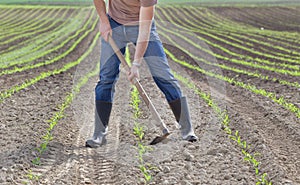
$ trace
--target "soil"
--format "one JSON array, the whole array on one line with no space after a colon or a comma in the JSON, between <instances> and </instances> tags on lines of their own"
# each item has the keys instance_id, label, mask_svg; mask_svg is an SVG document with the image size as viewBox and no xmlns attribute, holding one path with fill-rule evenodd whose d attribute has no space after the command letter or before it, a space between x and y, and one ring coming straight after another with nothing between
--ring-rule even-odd
<instances>
[{"instance_id":1,"label":"soil","mask_svg":"<svg viewBox=\"0 0 300 185\"><path fill-rule=\"evenodd\" d=\"M243 24L248 24L258 28L262 28L267 29L279 31L295 31L299 32L300 30L299 23L300 19L299 8L283 7L277 7L271 6L273 7L249 7L245 8L229 7L225 8L213 7L209 9L222 16Z\"/></svg>"},{"instance_id":2,"label":"soil","mask_svg":"<svg viewBox=\"0 0 300 185\"><path fill-rule=\"evenodd\" d=\"M95 149L85 148L85 140L91 137L93 131L94 111L94 88L98 80L97 76L90 78L73 100L72 105L66 109L64 116L53 129L53 139L49 144L48 149L41 157L41 165L35 165L31 162L37 155L36 149L42 142L42 137L46 132L49 125L48 120L58 111L58 107L80 78L95 68L99 60L100 41L91 54L77 66L63 73L46 78L4 100L0 105L1 109L0 114L0 184L21 184L25 182L32 184L53 184L57 185L92 184L144 184L143 176L139 170L137 142L132 130L136 121L145 127L144 141L147 146L154 137L160 134L159 127L153 121L145 103L141 102L140 107L142 114L138 120L133 119L133 109L130 104L132 87L127 80L125 69L121 68L120 77L116 85L116 92L109 124L108 143L102 147ZM167 140L152 147L144 156L144 160L155 168L151 171L152 179L149 184L180 184L184 185L195 184L247 185L256 183L258 178L252 165L245 161L240 147L227 136L212 108L191 89L184 84L180 82L181 88L189 103L190 114L196 134L200 139L196 143L190 143L181 139L178 126L165 98L154 82L145 64L142 64L140 81L164 121L172 133ZM210 95L222 108L226 109L231 120L230 125L234 132L238 130L242 138L251 146L249 150L251 154L260 153L256 157L261 163L259 167L260 171L266 172L273 184L292 185L300 184L300 121L295 115L269 99L228 83L216 80L182 66L169 59L170 68L177 73L193 82L197 88ZM230 19L252 25L256 14L259 18L256 26L261 26L262 22L274 22L275 12L280 12L281 20L291 17L287 27L281 24L264 24L265 28L281 31L299 31L299 8L292 8L276 7L276 11L271 8L262 8L240 8L217 7L209 10ZM98 30L94 30L71 54L55 64L30 71L1 76L1 90L14 86L19 80L36 76L46 70L54 69L81 56L88 47L91 40ZM244 75L239 75L237 80L248 83L283 96L300 108L300 89L295 87L280 84L276 81L266 81ZM199 65L205 69L213 70L229 77L236 77L237 73L212 67L197 62L186 53L168 43L165 38L161 36L165 47L178 58L188 62L193 65ZM257 70L263 74L291 81L300 81L299 77L294 77L261 70ZM186 48L192 49L185 41L175 36L169 35L180 45ZM39 180L29 182L27 174L39 175ZM266 12L270 12L272 16L266 21L261 18ZM212 48L214 52L226 56L222 51ZM222 61L217 61L235 67L241 67ZM251 71L255 69L244 67L242 68ZM247 16L255 16L249 21ZM198 52L199 58L204 53ZM130 46L131 55L134 51ZM63 52L65 48L57 53ZM299 54L300 50L294 52ZM157 13L161 13L159 8Z\"/></svg>"}]
</instances>

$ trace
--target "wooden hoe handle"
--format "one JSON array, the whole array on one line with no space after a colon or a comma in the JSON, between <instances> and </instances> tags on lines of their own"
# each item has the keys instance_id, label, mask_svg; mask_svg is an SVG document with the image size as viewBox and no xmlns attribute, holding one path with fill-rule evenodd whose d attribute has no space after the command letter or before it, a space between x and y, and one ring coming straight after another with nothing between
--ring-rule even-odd
<instances>
[{"instance_id":1,"label":"wooden hoe handle","mask_svg":"<svg viewBox=\"0 0 300 185\"><path fill-rule=\"evenodd\" d=\"M149 97L146 93L144 89L140 83L137 78L134 78L133 83L136 87L140 95L146 104L150 111L156 121L160 123L160 126L163 132L163 134L165 134L169 133L169 131L161 118L158 113L154 106ZM123 55L120 51L120 50L110 35L108 38L108 41L111 46L121 62L125 67L126 71L129 72L130 70L130 68L125 59Z\"/></svg>"}]
</instances>

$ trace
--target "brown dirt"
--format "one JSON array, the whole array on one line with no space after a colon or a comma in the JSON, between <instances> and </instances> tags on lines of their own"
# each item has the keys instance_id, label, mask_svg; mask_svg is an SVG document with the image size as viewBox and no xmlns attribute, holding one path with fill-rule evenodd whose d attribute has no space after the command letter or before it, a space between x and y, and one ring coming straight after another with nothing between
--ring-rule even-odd
<instances>
[{"instance_id":1,"label":"brown dirt","mask_svg":"<svg viewBox=\"0 0 300 185\"><path fill-rule=\"evenodd\" d=\"M78 46L70 54L66 56L63 60L57 61L52 64L44 66L45 67L36 68L33 70L28 71L28 70L23 71L18 73L18 75L13 74L5 75L2 78L6 81L10 81L9 85L6 83L1 86L0 90L10 89L8 88L20 84L20 80L21 78L24 83L25 79L30 79L36 77L37 75L38 74L52 70L61 68L61 67L69 62L75 61L75 60L81 56L88 47L92 39L95 35L97 32L97 30L94 30L84 38ZM72 39L65 45L58 50L56 50L46 55L35 60L30 62L30 64L34 65L35 64L47 61L47 60L52 59L59 55L60 55L70 49L70 48L76 41L76 39L80 38L85 32L86 31L82 31L76 38ZM0 69L0 71L6 70L13 69L17 66L18 67L22 67L28 65L28 63L24 64L15 65L11 67L3 69ZM95 17L88 27L89 28L91 28L91 24L95 21L96 17ZM89 15L92 13L88 11ZM87 20L88 16L84 18ZM55 44L59 44L61 43L57 43ZM55 46L53 43L53 47ZM15 42L18 43L18 41ZM71 33L74 34L76 33ZM21 59L16 59L19 60Z\"/></svg>"},{"instance_id":2,"label":"brown dirt","mask_svg":"<svg viewBox=\"0 0 300 185\"><path fill-rule=\"evenodd\" d=\"M116 88L116 93L109 127L108 144L98 149L84 148L85 140L90 137L93 129L94 103L94 88L98 78L92 77L75 98L70 108L66 110L64 117L53 130L54 140L50 142L48 150L43 154L40 166L33 165L31 161L36 155L36 148L41 142L49 123L47 122L58 109L58 107L80 78L93 69L99 61L99 52L100 42L93 52L79 65L64 73L47 78L15 94L0 104L0 144L1 148L0 157L0 184L20 184L29 179L25 176L31 169L33 174L41 175L38 181L32 181L31 184L143 184L142 176L140 172L137 158L136 141L132 130L134 125L133 110L130 104L130 92L132 87L128 82L123 67ZM212 184L233 185L255 184L257 180L252 165L244 161L240 148L228 136L223 130L213 110L191 89L181 83L182 90L187 97L196 134L200 137L197 143L189 143L181 140L177 125L173 116L163 95L155 85L145 64L141 67L141 82L149 95L162 118L173 133L168 140L153 147L152 151L147 152L144 157L144 161L157 168L151 172L153 177L149 184ZM261 154L256 158L261 162L260 170L267 173L273 184L295 185L300 184L300 138L300 125L299 118L279 105L264 97L256 95L239 87L213 79L184 67L170 60L171 69L193 82L201 91L211 94L212 98L222 107L226 109L231 120L230 126L234 131L238 130L242 138L251 146L249 152ZM168 43L165 38L161 37L165 43L165 47L177 57L190 63L219 73L273 92L283 96L300 107L300 96L298 88L282 85L277 82L265 81L244 75L238 75L232 71L222 70L199 63L184 52ZM136 121L145 126L145 143L149 143L160 131L153 121L143 101L140 106L143 115ZM87 49L90 40L97 30L87 39L83 41L72 54L53 65L29 71L27 77L32 77L47 69L52 69L79 57ZM259 9L250 8L243 14L242 9L221 7L213 10L224 16L239 15L241 19L248 15L260 15ZM26 76L25 72L1 77L1 85L5 82L4 89L15 85L17 79L22 79ZM300 81L296 78L260 70L264 74L292 81ZM169 37L192 52L193 48L184 41L173 35ZM276 8L283 17L288 10ZM272 29L285 30L283 26L276 24ZM292 10L289 15L297 17L298 10ZM197 56L209 57L200 52L196 52ZM265 8L264 10L273 13L273 9ZM211 49L219 54L226 55L220 51ZM241 21L248 24L252 24L244 19ZM298 31L297 25L293 31ZM243 69L254 70L246 67Z\"/></svg>"},{"instance_id":3,"label":"brown dirt","mask_svg":"<svg viewBox=\"0 0 300 185\"><path fill-rule=\"evenodd\" d=\"M300 32L299 22L300 20L299 7L295 8L276 7L272 6L270 7L247 7L243 8L235 7L213 7L209 9L212 10L216 13L222 16L243 24L248 24L258 28L262 27L266 29L272 30L283 31L293 31Z\"/></svg>"}]
</instances>

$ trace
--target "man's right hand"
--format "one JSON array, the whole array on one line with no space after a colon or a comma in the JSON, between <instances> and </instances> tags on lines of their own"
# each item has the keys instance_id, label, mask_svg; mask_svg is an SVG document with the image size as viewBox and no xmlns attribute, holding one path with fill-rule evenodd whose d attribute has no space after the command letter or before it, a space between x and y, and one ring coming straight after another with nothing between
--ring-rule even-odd
<instances>
[{"instance_id":1,"label":"man's right hand","mask_svg":"<svg viewBox=\"0 0 300 185\"><path fill-rule=\"evenodd\" d=\"M107 16L106 9L106 4L104 0L94 0L94 4L96 8L98 15L100 19L100 25L99 30L102 36L107 43L108 40L108 35L112 35L112 30Z\"/></svg>"},{"instance_id":2,"label":"man's right hand","mask_svg":"<svg viewBox=\"0 0 300 185\"><path fill-rule=\"evenodd\" d=\"M99 30L101 34L101 35L106 42L108 42L108 37L109 35L112 36L112 30L109 22L108 19L104 21L99 22L101 23L100 24Z\"/></svg>"}]
</instances>

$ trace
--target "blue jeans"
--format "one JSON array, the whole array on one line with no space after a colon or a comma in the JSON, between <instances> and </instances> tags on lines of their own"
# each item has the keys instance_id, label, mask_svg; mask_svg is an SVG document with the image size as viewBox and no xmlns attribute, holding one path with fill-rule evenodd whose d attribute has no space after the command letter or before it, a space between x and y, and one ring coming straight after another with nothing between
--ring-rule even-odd
<instances>
[{"instance_id":1,"label":"blue jeans","mask_svg":"<svg viewBox=\"0 0 300 185\"><path fill-rule=\"evenodd\" d=\"M181 98L182 94L178 82L171 73L165 53L162 44L156 31L156 26L153 20L148 47L145 53L144 58L148 66L152 76L155 82L160 89L164 94L168 102ZM118 80L119 74L120 61L109 44L101 37L101 46L100 69L100 77L95 89L95 96L96 100L108 102L112 102L113 100L115 89L115 84ZM113 33L112 36L117 45L122 53L125 54L125 49L128 43L132 43L136 45L139 31L139 26L126 26L118 23L108 16Z\"/></svg>"}]
</instances>

